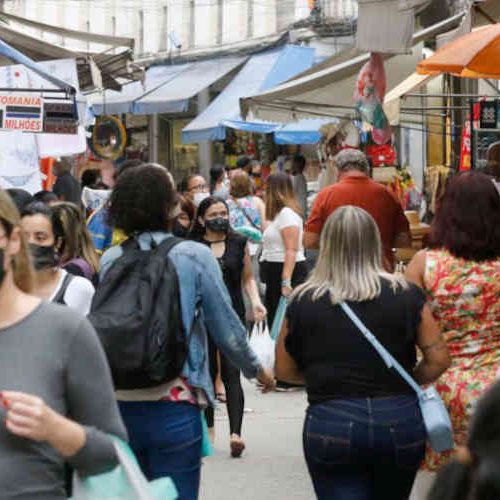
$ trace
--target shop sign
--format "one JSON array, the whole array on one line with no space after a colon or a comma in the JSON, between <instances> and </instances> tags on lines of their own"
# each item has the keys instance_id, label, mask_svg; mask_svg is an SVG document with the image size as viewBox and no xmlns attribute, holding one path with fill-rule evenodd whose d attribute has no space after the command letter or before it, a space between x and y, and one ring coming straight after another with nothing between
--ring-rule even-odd
<instances>
[{"instance_id":1,"label":"shop sign","mask_svg":"<svg viewBox=\"0 0 500 500\"><path fill-rule=\"evenodd\" d=\"M23 94L0 93L0 129L5 130L31 132L43 132L43 98L39 96L35 96Z\"/></svg>"},{"instance_id":2,"label":"shop sign","mask_svg":"<svg viewBox=\"0 0 500 500\"><path fill-rule=\"evenodd\" d=\"M497 102L493 100L487 101L485 100L480 103L480 129L493 129L497 127Z\"/></svg>"}]
</instances>

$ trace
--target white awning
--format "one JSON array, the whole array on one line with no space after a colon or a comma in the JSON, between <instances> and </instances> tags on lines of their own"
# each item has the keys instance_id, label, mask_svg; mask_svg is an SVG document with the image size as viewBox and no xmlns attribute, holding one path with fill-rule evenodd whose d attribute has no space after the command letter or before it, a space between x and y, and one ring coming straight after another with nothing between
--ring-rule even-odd
<instances>
[{"instance_id":1,"label":"white awning","mask_svg":"<svg viewBox=\"0 0 500 500\"><path fill-rule=\"evenodd\" d=\"M337 117L351 116L353 111L353 91L358 72L369 59L369 54L352 51L333 57L314 68L285 83L266 92L240 100L242 115L249 118L285 123L308 117L330 116ZM422 42L430 39L457 26L464 15L460 14L414 34L412 53L408 55L386 56L387 88L393 88L413 73L417 63L421 58Z\"/></svg>"},{"instance_id":2,"label":"white awning","mask_svg":"<svg viewBox=\"0 0 500 500\"><path fill-rule=\"evenodd\" d=\"M401 110L401 101L405 95L414 91L425 85L437 76L431 75L420 75L415 72L399 84L386 94L384 104L384 110L391 125L399 125Z\"/></svg>"}]
</instances>

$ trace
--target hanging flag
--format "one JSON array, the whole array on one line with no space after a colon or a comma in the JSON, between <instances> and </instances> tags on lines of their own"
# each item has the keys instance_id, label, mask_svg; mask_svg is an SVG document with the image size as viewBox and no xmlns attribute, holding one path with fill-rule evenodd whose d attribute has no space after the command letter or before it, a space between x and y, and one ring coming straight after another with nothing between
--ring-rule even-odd
<instances>
[{"instance_id":1,"label":"hanging flag","mask_svg":"<svg viewBox=\"0 0 500 500\"><path fill-rule=\"evenodd\" d=\"M461 149L459 171L467 171L471 169L472 163L472 153L471 146L472 136L470 112L466 117L464 125L462 129L461 142ZM481 110L481 102L479 102L474 104L473 109L473 124L474 128L479 128L480 124Z\"/></svg>"},{"instance_id":2,"label":"hanging flag","mask_svg":"<svg viewBox=\"0 0 500 500\"><path fill-rule=\"evenodd\" d=\"M471 134L470 119L470 115L467 115L464 125L462 129L461 144L461 151L460 158L459 171L466 171L471 169Z\"/></svg>"}]
</instances>

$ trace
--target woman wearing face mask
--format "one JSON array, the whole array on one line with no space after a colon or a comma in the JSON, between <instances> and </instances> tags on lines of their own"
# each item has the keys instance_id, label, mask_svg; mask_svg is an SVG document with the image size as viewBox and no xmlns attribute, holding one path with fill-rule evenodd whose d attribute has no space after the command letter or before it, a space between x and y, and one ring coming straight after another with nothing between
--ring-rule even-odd
<instances>
[{"instance_id":1,"label":"woman wearing face mask","mask_svg":"<svg viewBox=\"0 0 500 500\"><path fill-rule=\"evenodd\" d=\"M185 184L184 182L186 191L184 193L185 196L192 201L197 208L205 198L210 197L209 188L203 176L197 174L187 177Z\"/></svg>"},{"instance_id":2,"label":"woman wearing face mask","mask_svg":"<svg viewBox=\"0 0 500 500\"><path fill-rule=\"evenodd\" d=\"M26 241L22 234L19 214L5 191L0 190L0 386L3 390L0 394L0 488L2 500L65 500L67 496L64 487L64 462L69 463L81 476L99 474L112 469L117 462L110 434L126 439L126 433L116 405L110 373L102 348L93 329L86 320L65 308L47 303L31 295L34 278Z\"/></svg>"},{"instance_id":3,"label":"woman wearing face mask","mask_svg":"<svg viewBox=\"0 0 500 500\"><path fill-rule=\"evenodd\" d=\"M178 210L177 214L174 219L172 229L172 233L177 237L183 238L187 238L191 229L195 215L196 210L194 204L186 197L178 194Z\"/></svg>"},{"instance_id":4,"label":"woman wearing face mask","mask_svg":"<svg viewBox=\"0 0 500 500\"><path fill-rule=\"evenodd\" d=\"M49 207L42 203L36 202L27 206L22 213L21 227L28 241L31 254L35 269L35 281L32 293L43 300L66 305L84 315L88 314L94 293L94 288L91 282L83 277L73 275L64 270L59 268L60 261L59 250L64 247L64 231L60 220Z\"/></svg>"},{"instance_id":5,"label":"woman wearing face mask","mask_svg":"<svg viewBox=\"0 0 500 500\"><path fill-rule=\"evenodd\" d=\"M244 324L245 322L245 309L242 291L242 286L250 298L254 316L256 321L263 321L267 311L261 302L256 284L252 272L251 261L247 246L247 239L232 231L229 222L229 209L223 199L215 197L210 197L201 201L191 236L195 240L210 247L212 252L219 262L225 283L232 301L233 308ZM241 437L241 430L244 406L244 396L240 378L240 371L229 362L221 352L220 356L222 380L226 390L226 398L230 427L230 441L231 455L236 458L242 455L245 445ZM217 351L213 343L210 347L211 372L214 382L217 369ZM213 427L213 410L207 412L208 427Z\"/></svg>"}]
</instances>

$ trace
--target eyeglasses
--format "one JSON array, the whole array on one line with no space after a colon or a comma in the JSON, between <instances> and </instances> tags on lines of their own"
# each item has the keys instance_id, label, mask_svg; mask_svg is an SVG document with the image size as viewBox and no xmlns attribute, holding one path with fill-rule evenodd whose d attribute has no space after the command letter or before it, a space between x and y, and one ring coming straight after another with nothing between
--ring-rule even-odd
<instances>
[{"instance_id":1,"label":"eyeglasses","mask_svg":"<svg viewBox=\"0 0 500 500\"><path fill-rule=\"evenodd\" d=\"M250 173L250 176L254 178L261 178L262 174L260 173L252 173L254 172Z\"/></svg>"},{"instance_id":2,"label":"eyeglasses","mask_svg":"<svg viewBox=\"0 0 500 500\"><path fill-rule=\"evenodd\" d=\"M189 188L189 192L194 192L192 191L199 192L203 192L207 190L207 185L205 184L199 184L199 185Z\"/></svg>"}]
</instances>

